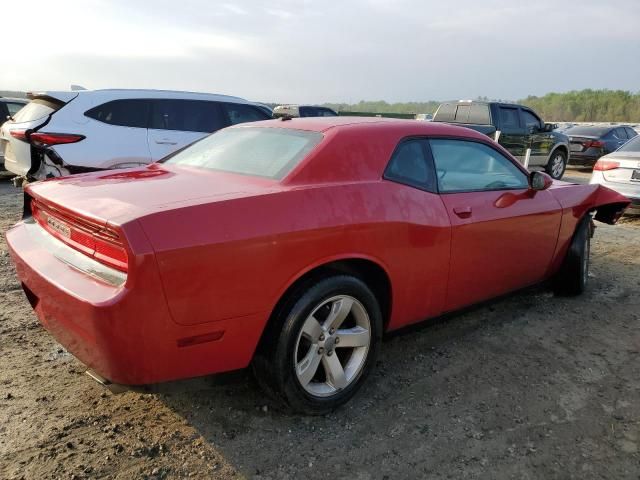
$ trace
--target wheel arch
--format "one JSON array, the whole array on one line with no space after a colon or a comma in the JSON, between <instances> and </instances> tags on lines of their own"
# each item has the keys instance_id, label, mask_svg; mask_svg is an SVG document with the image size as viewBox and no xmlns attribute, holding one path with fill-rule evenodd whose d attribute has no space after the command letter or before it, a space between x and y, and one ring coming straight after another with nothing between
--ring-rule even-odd
<instances>
[{"instance_id":1,"label":"wheel arch","mask_svg":"<svg viewBox=\"0 0 640 480\"><path fill-rule=\"evenodd\" d=\"M560 150L565 154L565 158L568 164L569 156L569 150L568 146L562 143L555 145L554 147L547 158L547 163L551 160L556 152Z\"/></svg>"},{"instance_id":2,"label":"wheel arch","mask_svg":"<svg viewBox=\"0 0 640 480\"><path fill-rule=\"evenodd\" d=\"M337 274L349 274L363 281L371 290L379 303L383 320L383 332L387 329L391 317L392 305L392 287L390 275L381 262L374 258L362 255L347 255L325 259L314 263L293 276L287 284L282 288L270 313L258 343L259 346L267 338L272 336L277 315L291 296L296 294L297 290L303 287L307 282Z\"/></svg>"}]
</instances>

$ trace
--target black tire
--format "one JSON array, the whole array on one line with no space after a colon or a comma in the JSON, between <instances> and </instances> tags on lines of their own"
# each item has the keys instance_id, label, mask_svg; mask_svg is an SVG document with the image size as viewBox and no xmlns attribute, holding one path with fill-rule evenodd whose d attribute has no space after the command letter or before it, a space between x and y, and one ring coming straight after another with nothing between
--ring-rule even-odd
<instances>
[{"instance_id":1,"label":"black tire","mask_svg":"<svg viewBox=\"0 0 640 480\"><path fill-rule=\"evenodd\" d=\"M591 217L588 213L580 222L574 234L573 238L562 265L554 280L554 290L556 294L571 296L582 294L586 287L588 281L590 246L590 242L593 230Z\"/></svg>"},{"instance_id":2,"label":"black tire","mask_svg":"<svg viewBox=\"0 0 640 480\"><path fill-rule=\"evenodd\" d=\"M566 169L567 161L567 156L562 149L556 149L552 154L545 168L546 173L550 175L554 179L558 180L562 178Z\"/></svg>"},{"instance_id":3,"label":"black tire","mask_svg":"<svg viewBox=\"0 0 640 480\"><path fill-rule=\"evenodd\" d=\"M380 346L382 333L382 316L378 301L366 284L358 278L346 274L315 278L302 283L283 299L273 316L258 347L252 364L255 376L259 384L276 402L297 412L305 414L320 415L331 411L348 401L359 389L372 369ZM317 347L318 343L307 340L310 346L307 355L300 361L298 355L306 338L301 330L314 311L314 318L321 317L321 311L334 311L332 300L344 298L356 300L359 318L364 318L362 312L366 312L370 326L367 350L360 349L357 359L349 348L339 348L337 343L322 349ZM330 385L329 374L325 366L325 361L344 360L346 354L348 363L353 358L360 365L347 385L326 396L317 396L306 390L312 386ZM306 387L302 385L297 367L307 358L316 358L311 350L315 344L318 352L325 350L324 354L318 353L321 357L314 380L319 375L326 375L325 382L310 380ZM326 329L326 345L338 336L339 332L330 335ZM350 310L344 323L352 322L355 314ZM334 349L335 357L329 360L329 349ZM327 323L318 320L319 325L324 329Z\"/></svg>"}]
</instances>

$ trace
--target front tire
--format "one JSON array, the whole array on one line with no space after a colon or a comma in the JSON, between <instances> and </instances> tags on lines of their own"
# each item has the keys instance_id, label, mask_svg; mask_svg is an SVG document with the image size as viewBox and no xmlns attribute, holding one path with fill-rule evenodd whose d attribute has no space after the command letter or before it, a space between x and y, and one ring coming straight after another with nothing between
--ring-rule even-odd
<instances>
[{"instance_id":1,"label":"front tire","mask_svg":"<svg viewBox=\"0 0 640 480\"><path fill-rule=\"evenodd\" d=\"M588 213L580 222L577 228L568 251L561 267L554 280L554 290L556 294L572 296L582 294L586 288L588 280L590 248L590 242L593 229L591 217Z\"/></svg>"},{"instance_id":2,"label":"front tire","mask_svg":"<svg viewBox=\"0 0 640 480\"><path fill-rule=\"evenodd\" d=\"M567 157L565 153L561 150L557 150L553 152L553 153L548 163L545 168L546 173L550 175L553 179L557 180L561 179L566 169L567 161Z\"/></svg>"},{"instance_id":3,"label":"front tire","mask_svg":"<svg viewBox=\"0 0 640 480\"><path fill-rule=\"evenodd\" d=\"M255 355L253 366L257 381L274 399L299 413L317 415L326 413L347 402L359 389L372 368L381 342L382 326L382 317L378 301L368 287L360 279L346 275L338 275L305 282L284 299L269 325Z\"/></svg>"}]
</instances>

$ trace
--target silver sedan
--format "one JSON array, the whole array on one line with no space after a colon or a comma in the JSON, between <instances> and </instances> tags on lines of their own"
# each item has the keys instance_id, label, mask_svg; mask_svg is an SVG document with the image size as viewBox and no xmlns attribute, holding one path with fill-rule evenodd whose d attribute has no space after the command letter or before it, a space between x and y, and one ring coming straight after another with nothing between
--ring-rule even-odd
<instances>
[{"instance_id":1,"label":"silver sedan","mask_svg":"<svg viewBox=\"0 0 640 480\"><path fill-rule=\"evenodd\" d=\"M595 184L601 184L618 192L628 197L632 202L628 210L629 213L640 213L640 136L636 136L617 150L599 159L594 166L593 172L590 183Z\"/></svg>"}]
</instances>

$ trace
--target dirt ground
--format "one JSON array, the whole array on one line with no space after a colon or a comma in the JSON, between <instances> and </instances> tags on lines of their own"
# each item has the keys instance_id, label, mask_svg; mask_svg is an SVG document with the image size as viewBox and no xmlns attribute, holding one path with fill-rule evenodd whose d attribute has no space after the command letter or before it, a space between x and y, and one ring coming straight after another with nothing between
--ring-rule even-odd
<instances>
[{"instance_id":1,"label":"dirt ground","mask_svg":"<svg viewBox=\"0 0 640 480\"><path fill-rule=\"evenodd\" d=\"M14 275L3 238L0 245L0 479L91 478L245 478L270 479L329 478L377 479L418 478L560 479L640 479L640 220L628 219L616 227L599 226L592 251L592 274L587 294L577 298L557 298L545 287L536 287L449 318L386 338L378 365L365 388L347 406L327 416L315 418L286 415L274 409L247 372L164 385L151 393L129 392L113 395L84 375L84 368L40 327ZM6 181L0 181L0 232L4 231L20 218L21 193Z\"/></svg>"}]
</instances>

